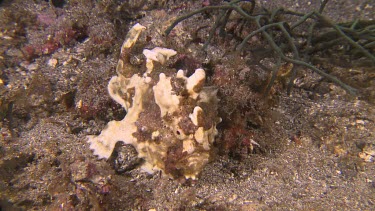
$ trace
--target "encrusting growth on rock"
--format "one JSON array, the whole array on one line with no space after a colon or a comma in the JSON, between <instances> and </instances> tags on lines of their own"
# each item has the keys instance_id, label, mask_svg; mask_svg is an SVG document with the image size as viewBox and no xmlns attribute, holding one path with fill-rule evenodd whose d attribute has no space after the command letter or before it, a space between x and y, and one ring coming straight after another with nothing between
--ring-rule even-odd
<instances>
[{"instance_id":1,"label":"encrusting growth on rock","mask_svg":"<svg viewBox=\"0 0 375 211\"><path fill-rule=\"evenodd\" d=\"M108 159L118 141L133 145L138 152L138 156L146 161L141 168L150 173L160 170L170 177L175 178L183 177L195 179L207 163L213 150L212 144L217 133L216 124L222 120L217 116L217 89L210 87L204 87L206 75L204 69L197 69L191 76L187 77L184 70L174 70L162 65L171 57L178 53L171 49L156 47L152 50L144 49L143 54L146 58L144 66L140 68L130 63L130 56L137 52L137 48L133 48L145 27L137 23L131 29L122 47L117 69L118 76L113 76L109 83L108 88L110 96L117 102L123 106L128 113L122 121L111 121L99 136L89 136L90 149L100 158Z\"/></svg>"}]
</instances>

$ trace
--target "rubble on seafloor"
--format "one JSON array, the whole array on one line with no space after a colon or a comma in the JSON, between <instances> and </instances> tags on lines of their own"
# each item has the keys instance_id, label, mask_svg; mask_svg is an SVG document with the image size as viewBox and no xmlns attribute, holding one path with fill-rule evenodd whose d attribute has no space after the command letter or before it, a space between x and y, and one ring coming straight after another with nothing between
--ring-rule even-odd
<instances>
[{"instance_id":1,"label":"rubble on seafloor","mask_svg":"<svg viewBox=\"0 0 375 211\"><path fill-rule=\"evenodd\" d=\"M282 65L267 96L263 93L272 77L272 69L277 62L264 39L257 35L248 40L246 52L237 52L233 49L256 28L233 11L228 18L225 26L213 31L215 21L224 15L223 10L207 10L181 22L166 36L164 32L176 18L208 6L219 6L229 2L216 0L172 1L124 1L116 0L88 1L2 0L0 7L0 210L296 210L371 210L375 203L375 189L374 140L375 135L374 82L373 67L354 66L362 61L326 50L315 56L311 63L365 93L359 97L348 96L342 88L306 69L298 69L290 95L285 90L294 66L287 63ZM105 126L110 121L124 122L132 112L136 87L126 83L130 81L148 89L140 94L143 107L135 124L136 133L114 139L117 143L109 150L98 159L99 149L90 150L89 135L93 141L104 131L117 132ZM359 19L358 27L363 27L374 19L374 7L366 0L347 1L329 0L323 14L335 21L344 22ZM254 14L276 11L275 21L279 21L277 9L281 7L303 13L319 8L320 1L277 0L273 1L255 1ZM119 58L125 61L121 49L127 34L137 22L146 27L140 35L129 56L131 70L116 74ZM163 91L169 84L174 92L166 95L183 103L171 117L165 105L160 106L166 99L156 102L153 89ZM160 150L153 151L161 136L171 137ZM189 163L182 159L197 156L200 165L186 167ZM153 58L153 69L147 76L147 58ZM207 92L212 93L209 104L199 100ZM294 42L303 48L304 33ZM201 50L211 33L213 34L205 50ZM279 20L287 23L299 15ZM275 35L277 44L287 42ZM354 49L338 47L339 53ZM176 55L166 58L165 51ZM148 145L136 144L150 140ZM108 81L112 89L108 94ZM269 28L270 33L280 33ZM252 1L244 1L249 7ZM157 125L153 118L161 120Z\"/></svg>"}]
</instances>

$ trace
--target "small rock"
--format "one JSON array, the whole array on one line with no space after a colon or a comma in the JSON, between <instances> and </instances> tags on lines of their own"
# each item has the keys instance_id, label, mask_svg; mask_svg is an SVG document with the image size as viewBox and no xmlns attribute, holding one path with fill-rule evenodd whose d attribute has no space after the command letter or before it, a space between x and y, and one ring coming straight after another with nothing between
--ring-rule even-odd
<instances>
[{"instance_id":1,"label":"small rock","mask_svg":"<svg viewBox=\"0 0 375 211\"><path fill-rule=\"evenodd\" d=\"M33 63L29 65L28 64L27 69L30 71L37 70L38 68L38 64L34 63Z\"/></svg>"},{"instance_id":2,"label":"small rock","mask_svg":"<svg viewBox=\"0 0 375 211\"><path fill-rule=\"evenodd\" d=\"M364 120L356 120L356 124L359 124L364 125L365 124Z\"/></svg>"},{"instance_id":3,"label":"small rock","mask_svg":"<svg viewBox=\"0 0 375 211\"><path fill-rule=\"evenodd\" d=\"M29 62L25 61L24 61L20 63L19 66L24 68L27 69L27 67L31 64ZM16 71L19 72L22 70L19 68L17 68Z\"/></svg>"},{"instance_id":4,"label":"small rock","mask_svg":"<svg viewBox=\"0 0 375 211\"><path fill-rule=\"evenodd\" d=\"M114 168L117 173L123 173L131 170L135 168L140 164L142 160L138 158L138 154L136 150L132 145L127 145L129 144L124 145L120 143L116 144L114 160L113 159L113 164Z\"/></svg>"},{"instance_id":5,"label":"small rock","mask_svg":"<svg viewBox=\"0 0 375 211\"><path fill-rule=\"evenodd\" d=\"M76 104L76 108L81 109L83 105L83 104L82 100L79 100Z\"/></svg>"},{"instance_id":6,"label":"small rock","mask_svg":"<svg viewBox=\"0 0 375 211\"><path fill-rule=\"evenodd\" d=\"M58 60L53 58L54 59L50 59L48 62L48 65L52 67L56 67L58 63Z\"/></svg>"},{"instance_id":7,"label":"small rock","mask_svg":"<svg viewBox=\"0 0 375 211\"><path fill-rule=\"evenodd\" d=\"M234 201L238 198L238 195L237 194L233 194L232 197L229 198L228 202L230 202L230 203Z\"/></svg>"},{"instance_id":8,"label":"small rock","mask_svg":"<svg viewBox=\"0 0 375 211\"><path fill-rule=\"evenodd\" d=\"M79 61L80 63L80 60L76 58L72 57L74 56L69 56L69 58L65 61L63 62L63 66L72 65L74 66L78 64Z\"/></svg>"},{"instance_id":9,"label":"small rock","mask_svg":"<svg viewBox=\"0 0 375 211\"><path fill-rule=\"evenodd\" d=\"M370 155L363 152L360 152L359 155L360 159L361 158L366 162L373 162L373 156Z\"/></svg>"},{"instance_id":10,"label":"small rock","mask_svg":"<svg viewBox=\"0 0 375 211\"><path fill-rule=\"evenodd\" d=\"M368 4L366 4L364 8L365 9L372 9L374 7L372 5Z\"/></svg>"},{"instance_id":11,"label":"small rock","mask_svg":"<svg viewBox=\"0 0 375 211\"><path fill-rule=\"evenodd\" d=\"M375 145L373 144L368 144L363 148L363 152L372 156L375 156Z\"/></svg>"},{"instance_id":12,"label":"small rock","mask_svg":"<svg viewBox=\"0 0 375 211\"><path fill-rule=\"evenodd\" d=\"M366 162L374 162L375 154L375 144L367 144L363 147L362 152L359 153L359 157L361 158Z\"/></svg>"},{"instance_id":13,"label":"small rock","mask_svg":"<svg viewBox=\"0 0 375 211\"><path fill-rule=\"evenodd\" d=\"M338 146L334 146L334 154L338 156L342 156L347 154L347 150L342 147L341 145L336 145Z\"/></svg>"}]
</instances>

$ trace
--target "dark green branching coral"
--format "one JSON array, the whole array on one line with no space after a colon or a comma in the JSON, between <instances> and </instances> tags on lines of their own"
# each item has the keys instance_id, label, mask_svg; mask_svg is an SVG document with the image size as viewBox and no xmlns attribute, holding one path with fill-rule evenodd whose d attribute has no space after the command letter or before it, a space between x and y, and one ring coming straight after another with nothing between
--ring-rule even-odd
<instances>
[{"instance_id":1,"label":"dark green branching coral","mask_svg":"<svg viewBox=\"0 0 375 211\"><path fill-rule=\"evenodd\" d=\"M207 6L179 17L169 26L165 32L167 36L175 26L182 21L202 12L214 10L220 10L211 29L207 40L204 45L204 49L208 46L218 28L222 32L227 24L230 14L234 11L238 13L242 19L256 26L258 28L247 35L237 47L237 50L244 51L248 45L248 41L255 35L260 34L267 41L270 48L275 54L277 61L273 69L271 79L266 89L267 94L275 80L282 61L294 64L288 86L288 93L290 92L298 67L303 66L310 69L338 85L352 95L357 95L357 90L341 81L341 80L309 63L309 59L313 53L334 48L332 47L343 46L352 55L365 60L375 65L375 57L373 51L375 44L375 21L367 21L357 20L350 23L337 24L333 22L327 17L322 14L326 5L329 0L323 0L318 11L313 11L305 14L280 8L270 11L263 8L260 14L254 14L254 9L256 4L256 0L233 0L228 3L216 6ZM298 19L294 23L290 22L284 21L288 15ZM301 29L303 24L308 25L306 32L301 33ZM303 42L296 42L296 37L303 38Z\"/></svg>"}]
</instances>

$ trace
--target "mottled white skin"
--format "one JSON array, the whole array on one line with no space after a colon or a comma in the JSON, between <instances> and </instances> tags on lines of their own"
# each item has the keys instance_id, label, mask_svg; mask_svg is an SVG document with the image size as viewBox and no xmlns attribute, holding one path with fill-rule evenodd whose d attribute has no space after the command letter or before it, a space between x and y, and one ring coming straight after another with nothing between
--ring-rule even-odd
<instances>
[{"instance_id":1,"label":"mottled white skin","mask_svg":"<svg viewBox=\"0 0 375 211\"><path fill-rule=\"evenodd\" d=\"M88 136L88 141L93 152L99 159L108 159L118 141L133 145L137 151L139 157L146 160L142 168L149 173L160 170L172 177L176 176L173 171L181 172L185 178L195 179L209 159L215 135L217 134L216 125L221 119L215 116L212 121L208 121L209 129L206 124L198 122L205 118L205 112L212 112L216 115L216 110L210 111L205 111L198 104L213 102L217 102L215 91L210 91L203 87L206 75L204 69L198 69L189 77L184 76L184 71L180 70L172 76L155 69L154 63L157 62L163 65L171 57L177 54L175 50L157 47L151 50L145 48L142 52L146 59L146 72L132 75L128 78L124 76L132 70L127 68L126 59L121 57L117 68L118 76L113 76L109 83L108 88L110 96L126 110L127 114L123 120L109 122L106 128L97 136ZM125 57L132 48L145 28L138 23L130 30L121 50L121 55ZM173 89L172 80L179 80L183 82L180 88L186 91L187 95L177 95ZM148 113L152 116L160 114L160 124L152 124L152 120L144 120ZM189 102L194 104L188 105L181 102ZM156 71L157 75L153 74L154 79L150 75ZM185 129L181 128L181 124L185 124ZM174 148L175 152L171 152Z\"/></svg>"}]
</instances>

